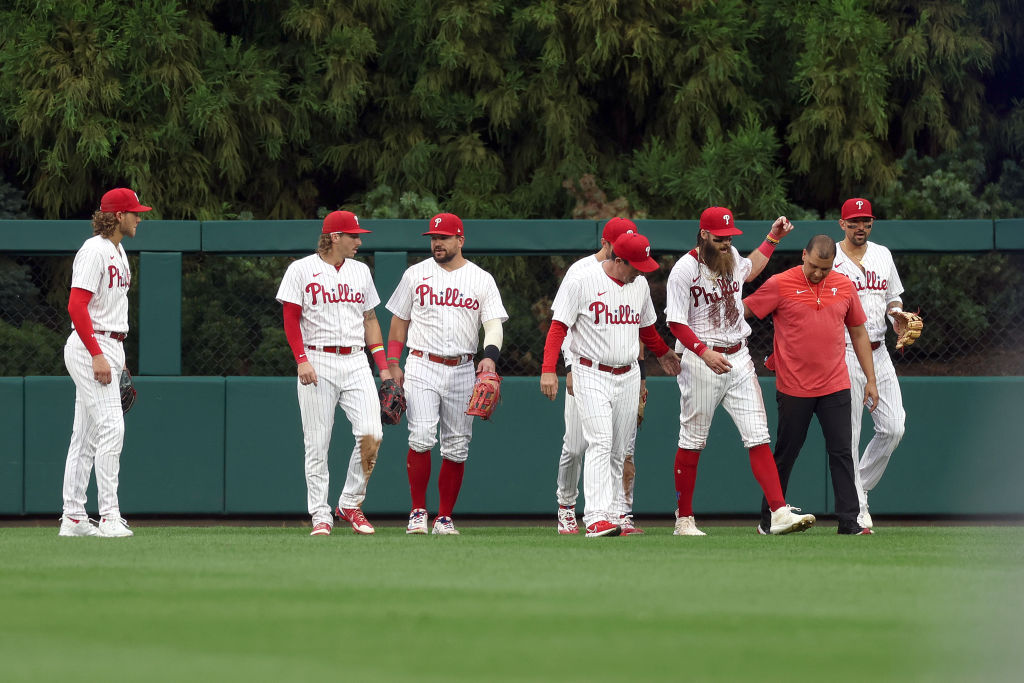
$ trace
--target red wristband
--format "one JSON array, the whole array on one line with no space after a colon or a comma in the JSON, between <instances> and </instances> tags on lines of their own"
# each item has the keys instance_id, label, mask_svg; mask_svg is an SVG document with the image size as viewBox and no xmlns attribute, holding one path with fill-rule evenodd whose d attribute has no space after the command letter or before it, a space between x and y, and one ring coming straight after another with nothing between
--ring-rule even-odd
<instances>
[{"instance_id":1,"label":"red wristband","mask_svg":"<svg viewBox=\"0 0 1024 683\"><path fill-rule=\"evenodd\" d=\"M399 363L401 359L404 343L397 340L390 340L388 343L388 347L386 359L386 363Z\"/></svg>"},{"instance_id":2,"label":"red wristband","mask_svg":"<svg viewBox=\"0 0 1024 683\"><path fill-rule=\"evenodd\" d=\"M776 245L771 243L767 239L761 243L758 248L758 251L763 254L766 258L770 258L774 252Z\"/></svg>"}]
</instances>

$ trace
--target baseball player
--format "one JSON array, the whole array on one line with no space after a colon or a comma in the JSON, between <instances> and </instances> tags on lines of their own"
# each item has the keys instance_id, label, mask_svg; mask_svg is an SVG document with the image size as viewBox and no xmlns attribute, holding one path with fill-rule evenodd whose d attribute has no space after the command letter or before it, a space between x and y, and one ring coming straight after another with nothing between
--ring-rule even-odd
<instances>
[{"instance_id":1,"label":"baseball player","mask_svg":"<svg viewBox=\"0 0 1024 683\"><path fill-rule=\"evenodd\" d=\"M135 192L127 188L114 188L103 195L99 209L92 217L93 237L85 241L74 259L68 308L73 328L64 348L65 363L76 387L74 422L65 468L60 536L131 537L133 532L121 516L117 494L120 458L124 436L124 423L119 386L120 375L125 368L125 353L122 344L128 333L128 293L131 277L128 259L121 242L124 237L134 237L141 219L139 214L152 209L141 204ZM86 489L95 464L100 521L94 527L86 513Z\"/></svg>"},{"instance_id":2,"label":"baseball player","mask_svg":"<svg viewBox=\"0 0 1024 683\"><path fill-rule=\"evenodd\" d=\"M372 534L376 532L361 510L369 479L375 464L383 433L377 391L364 349L368 348L382 380L390 379L379 324L374 311L380 300L367 265L354 259L362 242L360 235L371 232L360 227L357 216L348 211L334 211L325 217L316 253L293 262L286 271L275 298L282 304L286 336L297 365L297 392L303 429L308 511L312 519L312 536L330 535L335 521L328 500L329 479L328 454L337 405L341 406L351 424L355 443L350 458L345 484L335 511L340 519L350 524L355 534Z\"/></svg>"},{"instance_id":3,"label":"baseball player","mask_svg":"<svg viewBox=\"0 0 1024 683\"><path fill-rule=\"evenodd\" d=\"M886 247L869 241L874 219L870 202L862 198L852 198L843 203L839 224L845 235L839 246L834 263L834 270L850 278L858 294L867 319L865 325L870 339L880 405L870 413L874 422L874 436L861 455L859 449L863 405L858 401L851 401L852 450L856 486L860 509L858 521L861 527L872 529L873 523L869 512L867 493L877 485L893 452L902 439L905 429L905 415L900 388L893 364L884 343L886 327L885 319L902 310L901 294L904 290L890 251ZM867 380L859 363L851 341L847 332L846 362L850 377L852 397L862 395Z\"/></svg>"},{"instance_id":4,"label":"baseball player","mask_svg":"<svg viewBox=\"0 0 1024 683\"><path fill-rule=\"evenodd\" d=\"M576 517L575 506L579 491L578 486L586 444L573 391L572 367L575 362L571 352L572 332L567 330L561 349L566 368L566 393L564 409L565 430L559 462L556 485L557 515L557 531L561 534L577 534L579 530ZM620 236L628 232L639 233L633 221L617 217L609 220L604 226L598 252L578 260L567 269L563 281L593 270L599 270L601 263L611 257L613 243ZM619 511L619 522L624 534L643 532L633 525L630 512L635 471L633 456L635 432L628 444L624 469L628 474L624 480L621 495L617 495ZM640 366L642 375L644 367L641 362ZM646 383L642 376L641 383Z\"/></svg>"},{"instance_id":5,"label":"baseball player","mask_svg":"<svg viewBox=\"0 0 1024 683\"><path fill-rule=\"evenodd\" d=\"M431 532L440 535L458 535L451 516L460 491L472 433L472 417L466 414L477 372L495 372L503 339L502 324L508 318L493 276L463 257L464 229L461 219L452 213L441 213L431 218L428 231L433 257L408 268L386 306L393 314L389 331L387 361L394 377L405 388L409 434L407 465L412 505L407 528L407 534L427 534L426 492L430 476L432 447L437 443L439 423L441 464L438 480L439 508ZM484 331L484 357L474 370L473 359L478 349L480 326ZM398 364L406 341L410 347L404 372Z\"/></svg>"},{"instance_id":6,"label":"baseball player","mask_svg":"<svg viewBox=\"0 0 1024 683\"><path fill-rule=\"evenodd\" d=\"M654 327L656 316L647 280L638 274L657 270L657 263L650 256L650 244L645 236L628 232L615 240L612 256L599 267L562 281L553 304L553 319L547 335L540 384L541 392L551 400L557 397L558 381L555 369L558 351L568 329L573 332L570 352L575 359L573 387L586 447L584 464L585 522L588 537L617 536L622 530L616 505L617 489L621 489L626 446L636 429L637 401L640 391L640 374L637 361L641 341L655 353L666 372L675 375L680 370L678 357L658 335Z\"/></svg>"},{"instance_id":7,"label":"baseball player","mask_svg":"<svg viewBox=\"0 0 1024 683\"><path fill-rule=\"evenodd\" d=\"M715 412L721 403L730 414L749 453L751 469L772 508L771 534L784 534L807 529L815 523L814 515L801 515L785 502L770 446L770 438L762 394L746 342L751 330L744 318L741 295L742 283L752 281L763 271L780 240L794 228L785 216L777 218L762 244L744 259L732 245L732 237L741 233L729 208L709 207L701 214L696 247L677 261L668 278L666 316L680 353L682 370L677 378L680 394L680 431L674 466L677 505L674 535L705 536L695 525L692 504L699 457L707 438Z\"/></svg>"}]
</instances>

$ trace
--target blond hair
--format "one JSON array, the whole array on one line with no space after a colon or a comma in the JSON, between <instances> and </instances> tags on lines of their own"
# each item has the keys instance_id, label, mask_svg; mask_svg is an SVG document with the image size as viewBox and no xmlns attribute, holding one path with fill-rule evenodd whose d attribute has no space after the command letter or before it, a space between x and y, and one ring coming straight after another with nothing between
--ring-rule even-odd
<instances>
[{"instance_id":1,"label":"blond hair","mask_svg":"<svg viewBox=\"0 0 1024 683\"><path fill-rule=\"evenodd\" d=\"M102 236L106 238L110 237L118 227L118 221L114 212L105 212L98 210L93 214L92 221L93 234Z\"/></svg>"}]
</instances>

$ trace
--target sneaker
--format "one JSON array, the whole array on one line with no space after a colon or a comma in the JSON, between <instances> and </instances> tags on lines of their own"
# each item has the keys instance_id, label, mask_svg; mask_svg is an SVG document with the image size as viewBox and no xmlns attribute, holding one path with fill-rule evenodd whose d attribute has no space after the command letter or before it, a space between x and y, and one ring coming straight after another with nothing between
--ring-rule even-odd
<instances>
[{"instance_id":1,"label":"sneaker","mask_svg":"<svg viewBox=\"0 0 1024 683\"><path fill-rule=\"evenodd\" d=\"M86 518L82 519L75 519L65 515L61 517L61 524L59 532L59 536L64 537L70 537L99 536L100 532L90 519Z\"/></svg>"},{"instance_id":2,"label":"sneaker","mask_svg":"<svg viewBox=\"0 0 1024 683\"><path fill-rule=\"evenodd\" d=\"M619 521L619 525L621 529L621 535L644 534L643 530L638 528L633 525L632 516L631 514L620 515Z\"/></svg>"},{"instance_id":3,"label":"sneaker","mask_svg":"<svg viewBox=\"0 0 1024 683\"><path fill-rule=\"evenodd\" d=\"M863 509L859 514L857 518L857 522L860 527L869 529L873 528L873 521L870 514L867 509Z\"/></svg>"},{"instance_id":4,"label":"sneaker","mask_svg":"<svg viewBox=\"0 0 1024 683\"><path fill-rule=\"evenodd\" d=\"M461 533L455 528L451 517L445 516L440 516L435 519L432 530L432 533L436 535L458 535Z\"/></svg>"},{"instance_id":5,"label":"sneaker","mask_svg":"<svg viewBox=\"0 0 1024 683\"><path fill-rule=\"evenodd\" d=\"M428 534L427 523L427 511L424 509L413 509L410 514L406 534Z\"/></svg>"},{"instance_id":6,"label":"sneaker","mask_svg":"<svg viewBox=\"0 0 1024 683\"><path fill-rule=\"evenodd\" d=\"M673 535L680 536L706 536L707 534L696 527L694 516L688 516L680 517L677 509L675 512L676 520Z\"/></svg>"},{"instance_id":7,"label":"sneaker","mask_svg":"<svg viewBox=\"0 0 1024 683\"><path fill-rule=\"evenodd\" d=\"M354 533L366 535L374 534L376 529L368 522L360 508L343 508L337 507L336 512L337 516L342 520L350 523L353 529Z\"/></svg>"},{"instance_id":8,"label":"sneaker","mask_svg":"<svg viewBox=\"0 0 1024 683\"><path fill-rule=\"evenodd\" d=\"M774 535L778 535L805 531L815 524L816 519L813 515L807 514L797 514L801 509L789 505L785 505L772 512L769 532Z\"/></svg>"},{"instance_id":9,"label":"sneaker","mask_svg":"<svg viewBox=\"0 0 1024 683\"><path fill-rule=\"evenodd\" d=\"M605 520L601 520L587 526L586 537L618 536L622 533L621 527L613 524Z\"/></svg>"},{"instance_id":10,"label":"sneaker","mask_svg":"<svg viewBox=\"0 0 1024 683\"><path fill-rule=\"evenodd\" d=\"M769 535L762 527L759 522L757 526L756 525L756 530L758 534L764 536Z\"/></svg>"},{"instance_id":11,"label":"sneaker","mask_svg":"<svg viewBox=\"0 0 1024 683\"><path fill-rule=\"evenodd\" d=\"M579 534L579 529L574 507L564 506L559 506L557 513L557 530L559 534Z\"/></svg>"},{"instance_id":12,"label":"sneaker","mask_svg":"<svg viewBox=\"0 0 1024 683\"><path fill-rule=\"evenodd\" d=\"M872 529L857 526L846 528L840 527L837 531L838 534L845 535L874 535Z\"/></svg>"},{"instance_id":13,"label":"sneaker","mask_svg":"<svg viewBox=\"0 0 1024 683\"><path fill-rule=\"evenodd\" d=\"M132 531L125 520L119 517L103 517L99 523L98 530L100 535L106 537L130 537L134 535Z\"/></svg>"},{"instance_id":14,"label":"sneaker","mask_svg":"<svg viewBox=\"0 0 1024 683\"><path fill-rule=\"evenodd\" d=\"M331 534L332 528L330 524L326 522L321 522L314 525L313 529L310 535L312 536L329 535Z\"/></svg>"}]
</instances>

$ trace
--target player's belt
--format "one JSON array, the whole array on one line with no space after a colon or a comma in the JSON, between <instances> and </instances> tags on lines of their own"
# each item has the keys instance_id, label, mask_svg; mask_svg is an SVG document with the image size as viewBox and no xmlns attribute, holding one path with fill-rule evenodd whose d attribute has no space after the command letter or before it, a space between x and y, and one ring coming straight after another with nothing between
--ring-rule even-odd
<instances>
[{"instance_id":1,"label":"player's belt","mask_svg":"<svg viewBox=\"0 0 1024 683\"><path fill-rule=\"evenodd\" d=\"M881 347L882 343L882 341L874 341L876 342L871 342L870 345L872 351L876 350Z\"/></svg>"},{"instance_id":2,"label":"player's belt","mask_svg":"<svg viewBox=\"0 0 1024 683\"><path fill-rule=\"evenodd\" d=\"M603 364L596 364L591 360L582 356L579 360L579 364L588 367L596 367L599 371L606 372L616 375L624 374L629 371L633 367L632 364L623 366L611 366Z\"/></svg>"},{"instance_id":3,"label":"player's belt","mask_svg":"<svg viewBox=\"0 0 1024 683\"><path fill-rule=\"evenodd\" d=\"M320 347L309 345L308 344L307 349L319 351L331 354L342 355L346 355L357 352L362 350L363 347L357 346L350 347L334 346L326 346Z\"/></svg>"},{"instance_id":4,"label":"player's belt","mask_svg":"<svg viewBox=\"0 0 1024 683\"><path fill-rule=\"evenodd\" d=\"M431 353L425 353L419 350L410 350L410 355L425 358L430 361L451 367L457 366L470 359L470 355L462 355L451 357L438 355Z\"/></svg>"},{"instance_id":5,"label":"player's belt","mask_svg":"<svg viewBox=\"0 0 1024 683\"><path fill-rule=\"evenodd\" d=\"M742 349L744 345L743 340L735 345L727 347L723 346L712 346L711 349L716 352L727 354L732 354L737 352Z\"/></svg>"},{"instance_id":6,"label":"player's belt","mask_svg":"<svg viewBox=\"0 0 1024 683\"><path fill-rule=\"evenodd\" d=\"M127 333L114 332L104 331L95 330L94 333L98 335L106 336L119 342L123 342L127 337Z\"/></svg>"}]
</instances>

